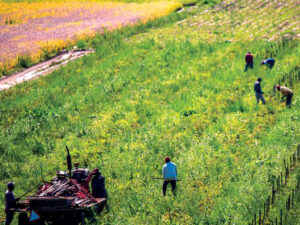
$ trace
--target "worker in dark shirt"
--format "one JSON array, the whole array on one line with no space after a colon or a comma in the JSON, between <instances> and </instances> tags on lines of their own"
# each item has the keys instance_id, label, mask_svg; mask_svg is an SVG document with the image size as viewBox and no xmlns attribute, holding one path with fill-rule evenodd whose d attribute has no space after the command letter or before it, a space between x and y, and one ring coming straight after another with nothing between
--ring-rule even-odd
<instances>
[{"instance_id":1,"label":"worker in dark shirt","mask_svg":"<svg viewBox=\"0 0 300 225\"><path fill-rule=\"evenodd\" d=\"M262 61L261 62L262 65L265 65L271 69L272 69L273 65L274 67L275 61L273 58L268 58Z\"/></svg>"},{"instance_id":2,"label":"worker in dark shirt","mask_svg":"<svg viewBox=\"0 0 300 225\"><path fill-rule=\"evenodd\" d=\"M14 188L14 184L15 183L11 182L7 184L7 190L5 194L5 206L6 220L5 225L9 225L13 221L14 213L13 209L14 210L16 206L16 201L17 203L18 199L16 199L13 193Z\"/></svg>"},{"instance_id":3,"label":"worker in dark shirt","mask_svg":"<svg viewBox=\"0 0 300 225\"><path fill-rule=\"evenodd\" d=\"M260 82L261 84L262 79L260 78L258 78L254 85L254 89L256 97L257 103L258 105L259 101L260 99L264 105L265 103L266 105L266 102L263 96L264 92L262 92Z\"/></svg>"},{"instance_id":4,"label":"worker in dark shirt","mask_svg":"<svg viewBox=\"0 0 300 225\"><path fill-rule=\"evenodd\" d=\"M245 57L245 60L246 64L244 72L246 72L250 66L251 69L253 69L253 54L252 56L251 52L248 52Z\"/></svg>"},{"instance_id":5,"label":"worker in dark shirt","mask_svg":"<svg viewBox=\"0 0 300 225\"><path fill-rule=\"evenodd\" d=\"M94 169L93 171L94 177L92 179L91 183L92 191L92 195L96 198L107 198L107 192L105 186L105 179L102 175L101 177L101 173L98 169Z\"/></svg>"}]
</instances>

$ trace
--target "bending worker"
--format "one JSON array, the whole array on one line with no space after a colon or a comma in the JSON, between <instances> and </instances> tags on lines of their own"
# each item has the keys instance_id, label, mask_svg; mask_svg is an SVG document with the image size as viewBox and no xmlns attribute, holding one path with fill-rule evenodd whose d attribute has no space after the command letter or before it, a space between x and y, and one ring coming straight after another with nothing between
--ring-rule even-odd
<instances>
[{"instance_id":1,"label":"bending worker","mask_svg":"<svg viewBox=\"0 0 300 225\"><path fill-rule=\"evenodd\" d=\"M293 94L292 90L284 86L277 85L276 87L278 91L280 91L282 95L282 99L284 99L286 96L286 106L288 107L292 106L291 105Z\"/></svg>"},{"instance_id":2,"label":"bending worker","mask_svg":"<svg viewBox=\"0 0 300 225\"><path fill-rule=\"evenodd\" d=\"M16 202L19 200L18 198L16 199L13 193L14 188L14 184L13 182L9 182L7 185L7 190L5 194L5 206L6 220L5 225L10 225L13 220L14 214L14 210L16 206Z\"/></svg>"},{"instance_id":3,"label":"bending worker","mask_svg":"<svg viewBox=\"0 0 300 225\"><path fill-rule=\"evenodd\" d=\"M265 65L271 69L272 69L273 65L274 67L275 61L273 58L268 58L262 61L261 62L262 65Z\"/></svg>"},{"instance_id":4,"label":"bending worker","mask_svg":"<svg viewBox=\"0 0 300 225\"><path fill-rule=\"evenodd\" d=\"M172 163L170 159L170 157L165 157L165 163L162 170L162 175L164 180L163 187L163 195L166 196L167 185L170 183L172 187L172 191L175 196L176 192L175 194L176 187L177 173L177 168L176 164Z\"/></svg>"}]
</instances>

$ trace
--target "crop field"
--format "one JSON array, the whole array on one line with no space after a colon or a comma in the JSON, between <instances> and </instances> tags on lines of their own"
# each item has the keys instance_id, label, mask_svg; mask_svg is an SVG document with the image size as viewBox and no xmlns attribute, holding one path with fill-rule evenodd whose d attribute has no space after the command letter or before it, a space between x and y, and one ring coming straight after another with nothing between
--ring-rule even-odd
<instances>
[{"instance_id":1,"label":"crop field","mask_svg":"<svg viewBox=\"0 0 300 225\"><path fill-rule=\"evenodd\" d=\"M109 206L91 224L249 224L268 196L273 182L284 166L282 161L292 154L300 143L300 89L299 76L281 82L294 91L292 107L287 109L273 88L281 79L292 72L298 75L300 66L299 25L299 1L284 0L280 1L238 0L225 2L214 6L202 4L135 26L95 35L86 41L86 45L95 49L95 53L75 61L45 77L15 87L0 93L0 169L1 190L4 192L7 181L15 180L17 196L44 180L51 179L57 170L65 170L65 145L69 147L76 161L91 169L98 167L106 178ZM169 189L166 197L162 196L162 182L152 177L160 177L164 156L169 156L178 166L179 178L177 196L173 197ZM257 104L252 86L258 77L262 77L262 89L265 93L266 105ZM250 50L254 56L254 69L244 72L244 56ZM260 61L271 56L276 59L275 67L271 70L261 65ZM286 224L296 225L300 218L294 215ZM279 210L274 205L272 212L277 215Z\"/></svg>"},{"instance_id":2,"label":"crop field","mask_svg":"<svg viewBox=\"0 0 300 225\"><path fill-rule=\"evenodd\" d=\"M67 47L75 44L77 40L94 36L97 32L101 32L135 24L139 22L144 22L154 18L166 15L182 6L179 2L151 2L139 4L135 3L109 2L76 2L70 1L68 2L37 2L29 3L25 2L17 3L8 3L0 2L0 46L1 50L0 57L0 71L3 75L13 68L23 63L32 64L48 58L56 54Z\"/></svg>"}]
</instances>

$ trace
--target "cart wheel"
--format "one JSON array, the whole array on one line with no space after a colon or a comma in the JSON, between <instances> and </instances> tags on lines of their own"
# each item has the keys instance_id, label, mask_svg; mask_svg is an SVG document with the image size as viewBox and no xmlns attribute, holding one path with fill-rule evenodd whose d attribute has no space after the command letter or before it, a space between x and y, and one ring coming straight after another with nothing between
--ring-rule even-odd
<instances>
[{"instance_id":1,"label":"cart wheel","mask_svg":"<svg viewBox=\"0 0 300 225\"><path fill-rule=\"evenodd\" d=\"M28 225L29 223L29 221L27 213L23 212L19 214L18 221L18 225Z\"/></svg>"},{"instance_id":2,"label":"cart wheel","mask_svg":"<svg viewBox=\"0 0 300 225\"><path fill-rule=\"evenodd\" d=\"M46 225L44 221L42 220L38 220L40 221L28 223L31 225Z\"/></svg>"},{"instance_id":3,"label":"cart wheel","mask_svg":"<svg viewBox=\"0 0 300 225\"><path fill-rule=\"evenodd\" d=\"M85 213L86 212L82 211L81 218L82 219L82 223L80 224L85 225L86 224L85 221Z\"/></svg>"}]
</instances>

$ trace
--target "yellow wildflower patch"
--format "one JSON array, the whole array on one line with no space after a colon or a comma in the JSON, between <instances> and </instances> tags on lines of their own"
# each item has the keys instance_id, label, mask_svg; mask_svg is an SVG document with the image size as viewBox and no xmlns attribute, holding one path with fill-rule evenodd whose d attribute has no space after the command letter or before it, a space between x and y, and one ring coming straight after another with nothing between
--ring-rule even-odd
<instances>
[{"instance_id":1,"label":"yellow wildflower patch","mask_svg":"<svg viewBox=\"0 0 300 225\"><path fill-rule=\"evenodd\" d=\"M140 4L136 3L109 2L91 1L69 1L65 2L59 1L52 1L48 2L36 2L30 3L26 2L10 3L0 2L0 23L1 29L0 46L1 50L0 57L0 70L13 68L17 63L16 58L25 56L31 58L31 62L34 63L54 55L68 46L73 45L79 40L92 37L97 33L121 28L121 27L147 21L167 14L181 7L181 3L177 2L153 2Z\"/></svg>"}]
</instances>

